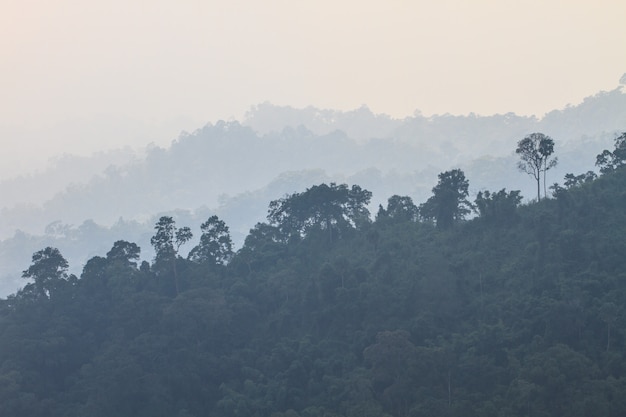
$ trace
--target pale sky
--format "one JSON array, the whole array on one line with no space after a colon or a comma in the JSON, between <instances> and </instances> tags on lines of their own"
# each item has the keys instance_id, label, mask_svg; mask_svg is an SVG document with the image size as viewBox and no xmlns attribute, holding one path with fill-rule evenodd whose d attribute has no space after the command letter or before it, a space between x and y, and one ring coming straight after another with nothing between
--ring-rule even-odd
<instances>
[{"instance_id":1,"label":"pale sky","mask_svg":"<svg viewBox=\"0 0 626 417\"><path fill-rule=\"evenodd\" d=\"M511 112L541 116L549 110L579 103L585 97L617 87L619 78L626 72L626 0L439 0L435 1L367 0L149 0L0 0L0 179L36 168L52 155L64 152L79 153L125 145L142 146L150 142L168 144L182 130L192 130L220 119L241 119L250 106L266 101L276 104L350 110L366 104L375 112L405 118L418 109L424 114L487 114Z\"/></svg>"}]
</instances>

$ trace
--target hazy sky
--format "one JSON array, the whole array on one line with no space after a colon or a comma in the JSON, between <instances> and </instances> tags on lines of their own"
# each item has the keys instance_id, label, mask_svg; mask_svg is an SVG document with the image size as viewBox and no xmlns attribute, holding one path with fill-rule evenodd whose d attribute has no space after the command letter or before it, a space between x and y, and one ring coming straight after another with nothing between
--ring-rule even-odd
<instances>
[{"instance_id":1,"label":"hazy sky","mask_svg":"<svg viewBox=\"0 0 626 417\"><path fill-rule=\"evenodd\" d=\"M49 156L63 152L83 153L124 144L139 146L149 142L168 143L183 129L191 130L219 119L241 118L250 106L265 101L281 105L308 106L349 110L366 103L373 111L403 118L418 109L423 113L486 114L513 112L540 116L549 110L580 102L585 96L616 88L620 77L626 70L626 0L440 0L436 1L364 0L251 0L247 1L175 0L0 0L0 142L0 178L38 166Z\"/></svg>"}]
</instances>

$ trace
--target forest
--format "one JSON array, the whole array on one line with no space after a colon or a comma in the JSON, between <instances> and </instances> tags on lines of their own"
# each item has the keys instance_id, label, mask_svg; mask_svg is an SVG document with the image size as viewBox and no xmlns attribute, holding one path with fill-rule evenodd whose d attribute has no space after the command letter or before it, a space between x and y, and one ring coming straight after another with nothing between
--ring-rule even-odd
<instances>
[{"instance_id":1,"label":"forest","mask_svg":"<svg viewBox=\"0 0 626 417\"><path fill-rule=\"evenodd\" d=\"M570 172L586 172L595 168L592 156L611 146L615 134L622 131L626 114L626 94L621 86L611 91L599 92L580 103L551 111L540 118L509 113L489 115L423 115L418 112L404 119L395 119L362 107L353 111L339 111L310 107L299 109L264 103L253 107L243 120L208 123L188 133L183 132L168 144L148 145L143 149L119 149L90 156L65 155L29 175L0 180L0 297L5 297L23 286L20 271L28 264L32 253L47 246L58 248L70 264L69 272L80 276L84 264L94 256L106 253L116 240L135 242L142 248L141 259L151 261L154 255L150 239L154 225L162 215L170 216L197 231L212 214L227 222L235 248L241 247L250 229L258 222L264 222L268 202L319 183L357 184L373 193L370 208L383 204L392 195L410 196L416 201L426 201L439 172L459 168L471 179L470 192L473 200L478 191L508 189L519 190L526 200L536 195L534 184L516 169L515 142L529 132L542 132L554 138L560 164L549 171L550 184ZM198 232L189 245L196 243Z\"/></svg>"},{"instance_id":2,"label":"forest","mask_svg":"<svg viewBox=\"0 0 626 417\"><path fill-rule=\"evenodd\" d=\"M57 248L46 247L34 253L23 274L25 285L17 293L0 300L0 416L251 416L268 417L447 416L451 417L528 416L622 416L626 414L626 315L623 308L626 292L626 132L615 138L615 147L596 156L598 171L566 175L562 184L545 185L545 174L558 152L546 146L545 137L528 137L536 143L518 143L519 168L537 183L537 199L523 204L519 190L482 191L470 202L469 180L460 168L441 172L428 200L418 205L408 196L393 195L372 214L368 209L373 193L358 185L321 183L269 202L266 220L251 228L242 247L235 252L227 223L213 214L196 231L166 215L156 222L150 242L155 254L153 261L140 261L141 248L135 243L121 240L109 243L110 251L89 259L79 277L68 272L68 262Z\"/></svg>"}]
</instances>

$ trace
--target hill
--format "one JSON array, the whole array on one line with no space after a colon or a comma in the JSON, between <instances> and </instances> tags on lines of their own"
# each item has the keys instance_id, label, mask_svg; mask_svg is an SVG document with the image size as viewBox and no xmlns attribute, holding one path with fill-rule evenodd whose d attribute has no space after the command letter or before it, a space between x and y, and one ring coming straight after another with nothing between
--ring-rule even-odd
<instances>
[{"instance_id":1,"label":"hill","mask_svg":"<svg viewBox=\"0 0 626 417\"><path fill-rule=\"evenodd\" d=\"M58 160L54 167L39 174L1 182L0 235L0 295L11 293L20 285L19 272L28 262L28 255L38 248L49 245L61 248L78 273L88 259L105 249L99 244L105 234L109 242L121 239L135 241L146 247L156 218L168 213L196 227L210 214L217 214L229 224L238 248L251 226L264 219L266 202L319 182L357 183L374 192L371 208L385 202L383 197L394 194L409 195L419 203L427 198L438 172L458 167L463 169L471 180L473 195L481 190L507 187L521 190L526 199L534 196L531 182L516 170L515 143L528 133L540 131L554 137L560 163L551 173L551 182L558 181L568 172L584 172L594 168L590 156L608 147L626 119L626 96L620 88L587 98L580 104L551 112L540 119L509 114L488 116L416 115L402 120L374 114L365 107L349 113L310 108L296 109L263 104L253 108L242 122L219 122L179 136L168 148L150 146L142 152L127 150L96 155L92 158L67 156ZM152 259L152 254L146 251L147 259Z\"/></svg>"},{"instance_id":2,"label":"hill","mask_svg":"<svg viewBox=\"0 0 626 417\"><path fill-rule=\"evenodd\" d=\"M582 176L555 190L555 198L520 205L517 192L482 193L475 199L480 215L467 221L459 217L449 228L429 219L423 205L416 207L408 197L392 196L372 220L366 208L372 194L360 187L324 183L271 201L268 220L254 226L235 255L228 247L228 231L216 218L206 222L197 245L187 250L184 224L165 216L158 220L152 239L156 260L138 265L139 247L118 240L107 254L91 258L80 277L68 276L65 258L52 247L35 253L27 273L34 281L0 304L0 414L28 416L198 416L202 415L295 417L300 416L550 416L623 415L626 411L626 368L623 306L626 295L624 243L626 228L626 169L617 167L596 178Z\"/></svg>"}]
</instances>

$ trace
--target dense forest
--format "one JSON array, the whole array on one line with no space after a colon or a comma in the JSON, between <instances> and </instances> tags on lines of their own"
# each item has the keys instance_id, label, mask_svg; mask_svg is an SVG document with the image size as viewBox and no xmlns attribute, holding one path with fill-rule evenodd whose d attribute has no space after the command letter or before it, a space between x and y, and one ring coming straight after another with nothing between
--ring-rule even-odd
<instances>
[{"instance_id":1,"label":"dense forest","mask_svg":"<svg viewBox=\"0 0 626 417\"><path fill-rule=\"evenodd\" d=\"M394 194L410 196L417 201L426 201L439 172L459 168L470 178L472 199L482 190L518 189L527 200L535 194L534 185L516 170L512 144L529 132L542 132L554 138L560 163L549 172L552 183L572 171L585 172L595 168L591 156L608 147L626 119L626 95L621 86L613 90L597 93L578 104L551 111L540 118L509 113L489 115L423 115L418 112L401 120L374 113L365 106L352 111L339 111L310 107L299 109L263 103L252 108L243 120L211 123L175 138L169 144L149 145L142 149L117 149L88 156L64 155L53 160L50 166L28 175L0 180L0 297L14 292L23 284L19 272L37 249L49 246L58 248L70 264L70 272L80 276L83 265L94 256L106 253L112 241L123 240L137 243L142 249L142 259L151 260L154 254L150 242L153 224L165 214L196 230L210 215L217 215L229 225L232 240L237 248L241 247L251 227L264 220L267 203L285 194L300 191L311 185L330 182L356 184L373 192L370 208L386 203L386 198Z\"/></svg>"},{"instance_id":2,"label":"dense forest","mask_svg":"<svg viewBox=\"0 0 626 417\"><path fill-rule=\"evenodd\" d=\"M210 216L196 231L163 215L155 225L151 243L156 257L140 263L140 246L128 241L115 241L107 253L90 258L79 277L68 273L68 264L59 250L49 246L33 254L31 266L24 270L25 287L0 302L0 416L265 416L270 417L363 416L623 416L626 412L625 301L626 293L626 132L615 140L615 149L598 154L599 176L591 172L566 175L564 183L551 185L551 196L524 205L519 191L484 191L469 201L468 180L460 168L441 173L429 199L418 206L410 197L393 195L372 214L367 209L373 193L357 185L322 183L269 202L266 221L255 226L235 253L227 224L217 216Z\"/></svg>"}]
</instances>

